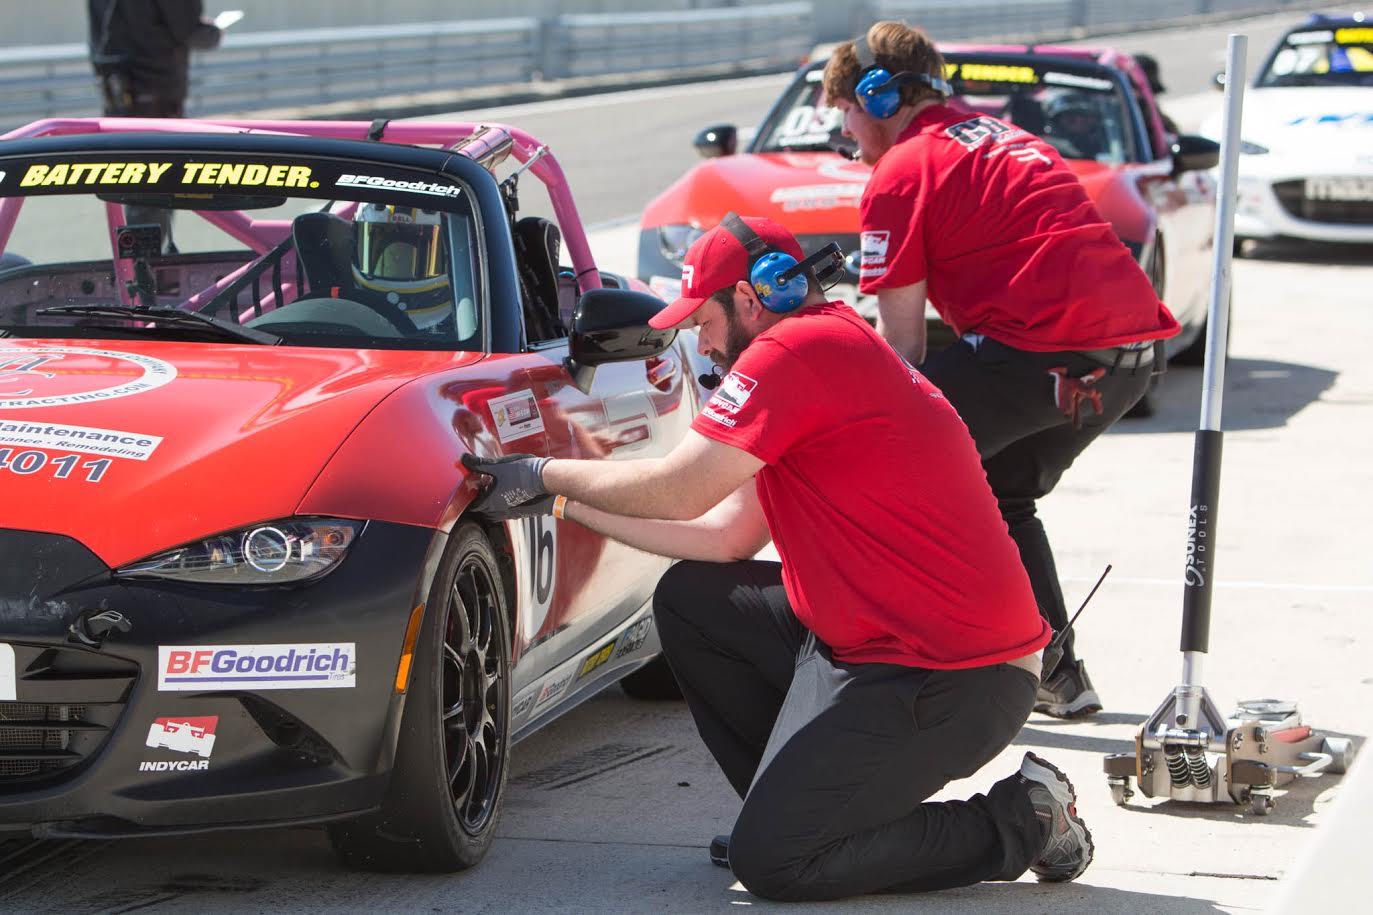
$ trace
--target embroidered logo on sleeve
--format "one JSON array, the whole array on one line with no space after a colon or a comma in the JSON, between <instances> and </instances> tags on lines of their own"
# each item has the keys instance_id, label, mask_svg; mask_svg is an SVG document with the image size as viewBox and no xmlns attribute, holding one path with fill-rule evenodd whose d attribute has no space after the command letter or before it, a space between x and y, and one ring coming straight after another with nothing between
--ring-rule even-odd
<instances>
[{"instance_id":1,"label":"embroidered logo on sleeve","mask_svg":"<svg viewBox=\"0 0 1373 915\"><path fill-rule=\"evenodd\" d=\"M862 232L860 239L860 278L877 277L885 274L890 235L888 231Z\"/></svg>"},{"instance_id":2,"label":"embroidered logo on sleeve","mask_svg":"<svg viewBox=\"0 0 1373 915\"><path fill-rule=\"evenodd\" d=\"M702 415L731 428L737 424L736 416L744 406L757 385L756 380L737 372L730 372L723 380L714 394L702 410Z\"/></svg>"}]
</instances>

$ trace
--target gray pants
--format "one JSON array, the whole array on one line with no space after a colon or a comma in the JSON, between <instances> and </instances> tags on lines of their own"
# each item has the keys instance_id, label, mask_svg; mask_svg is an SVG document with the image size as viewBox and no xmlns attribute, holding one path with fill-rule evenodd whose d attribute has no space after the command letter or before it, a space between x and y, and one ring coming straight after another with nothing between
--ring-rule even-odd
<instances>
[{"instance_id":1,"label":"gray pants","mask_svg":"<svg viewBox=\"0 0 1373 915\"><path fill-rule=\"evenodd\" d=\"M1029 796L1016 776L999 781L989 792L966 801L927 802L949 781L973 775L1007 746L1029 716L1038 680L1022 669L1005 664L957 671L839 662L793 615L782 586L780 564L749 561L733 563L679 562L663 576L655 596L655 613L666 655L705 743L745 802L730 837L729 862L737 878L755 895L778 900L823 900L882 891L913 893L1019 877L1042 849L1043 841Z\"/></svg>"}]
</instances>

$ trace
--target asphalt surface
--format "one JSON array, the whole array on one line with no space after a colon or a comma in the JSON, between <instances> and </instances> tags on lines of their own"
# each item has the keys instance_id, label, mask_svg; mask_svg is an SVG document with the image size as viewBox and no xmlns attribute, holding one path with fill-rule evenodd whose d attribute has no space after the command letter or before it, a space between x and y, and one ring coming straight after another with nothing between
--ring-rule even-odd
<instances>
[{"instance_id":1,"label":"asphalt surface","mask_svg":"<svg viewBox=\"0 0 1373 915\"><path fill-rule=\"evenodd\" d=\"M635 703L613 688L517 746L499 839L478 869L454 876L381 876L343 871L319 830L293 829L104 843L0 841L0 912L158 912L722 912L740 907L781 908L749 896L706 857L710 836L728 830L739 804L700 744L681 704ZM1224 401L1225 461L1219 514L1212 641L1204 678L1223 711L1239 699L1272 696L1299 700L1309 722L1360 741L1373 727L1373 627L1367 612L1373 592L1366 531L1373 485L1373 375L1366 344L1373 336L1373 258L1368 250L1268 246L1234 265L1235 311ZM1031 748L1063 766L1079 789L1081 811L1096 839L1097 859L1081 880L1070 885L985 885L920 897L881 896L810 907L825 912L1205 913L1254 911L1268 904L1342 792L1337 776L1301 782L1281 796L1272 816L1254 819L1235 807L1136 801L1125 810L1112 805L1101 772L1101 755L1132 748L1135 731L1176 683L1185 524L1201 371L1171 370L1158 416L1120 424L1084 455L1042 507L1070 604L1080 600L1108 561L1115 569L1079 624L1079 644L1108 710L1082 723L1033 716L1010 749L975 778L949 786L947 798L984 790ZM588 223L603 223L592 244L608 265L633 257L623 222L694 160L690 137L705 123L754 121L785 79L768 78L479 113L480 119L506 118L550 142L564 163ZM1223 58L1226 32L1244 30L1258 54L1292 16L1114 39L1119 47L1153 52L1163 64L1164 80L1193 123L1205 114L1209 77ZM1312 909L1354 884L1347 870L1309 888Z\"/></svg>"}]
</instances>

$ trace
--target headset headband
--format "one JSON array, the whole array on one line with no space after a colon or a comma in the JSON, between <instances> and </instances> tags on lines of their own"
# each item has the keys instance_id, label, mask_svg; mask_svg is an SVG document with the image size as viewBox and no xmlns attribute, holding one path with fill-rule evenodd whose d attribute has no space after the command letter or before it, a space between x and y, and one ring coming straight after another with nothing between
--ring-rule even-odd
<instances>
[{"instance_id":1,"label":"headset headband","mask_svg":"<svg viewBox=\"0 0 1373 915\"><path fill-rule=\"evenodd\" d=\"M926 74L903 71L891 75L885 86L897 87L916 83L934 90L946 98L954 94L951 84L947 80ZM854 51L860 70L860 75L877 67L875 56L866 39L866 33L853 40Z\"/></svg>"},{"instance_id":2,"label":"headset headband","mask_svg":"<svg viewBox=\"0 0 1373 915\"><path fill-rule=\"evenodd\" d=\"M843 266L843 254L838 244L831 242L777 275L776 280L781 284L822 265L826 261L832 261L832 268L816 270L817 281L823 283L832 270ZM770 245L734 212L729 212L721 223L743 246L748 257L750 270L754 261L770 249Z\"/></svg>"}]
</instances>

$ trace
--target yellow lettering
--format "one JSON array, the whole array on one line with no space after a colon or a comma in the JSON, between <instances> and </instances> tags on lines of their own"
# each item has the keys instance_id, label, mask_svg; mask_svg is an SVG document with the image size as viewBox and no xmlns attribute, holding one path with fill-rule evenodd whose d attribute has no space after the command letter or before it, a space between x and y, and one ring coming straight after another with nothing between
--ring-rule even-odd
<instances>
[{"instance_id":1,"label":"yellow lettering","mask_svg":"<svg viewBox=\"0 0 1373 915\"><path fill-rule=\"evenodd\" d=\"M1033 68L1017 66L984 64L964 63L962 67L962 79L972 81L979 81L1034 84L1038 82L1038 77Z\"/></svg>"},{"instance_id":2,"label":"yellow lettering","mask_svg":"<svg viewBox=\"0 0 1373 915\"><path fill-rule=\"evenodd\" d=\"M135 163L131 162L123 164L123 169L120 179L120 183L140 183L144 178L146 167L145 163Z\"/></svg>"},{"instance_id":3,"label":"yellow lettering","mask_svg":"<svg viewBox=\"0 0 1373 915\"><path fill-rule=\"evenodd\" d=\"M947 80L952 80L958 73L959 65L955 63L946 63L944 66L944 78Z\"/></svg>"},{"instance_id":4,"label":"yellow lettering","mask_svg":"<svg viewBox=\"0 0 1373 915\"><path fill-rule=\"evenodd\" d=\"M210 184L216 183L221 165L217 163L208 163L203 166L197 183Z\"/></svg>"},{"instance_id":5,"label":"yellow lettering","mask_svg":"<svg viewBox=\"0 0 1373 915\"><path fill-rule=\"evenodd\" d=\"M312 168L303 166L294 166L289 169L288 175L286 181L286 185L292 187L308 187Z\"/></svg>"},{"instance_id":6,"label":"yellow lettering","mask_svg":"<svg viewBox=\"0 0 1373 915\"><path fill-rule=\"evenodd\" d=\"M241 163L231 164L227 163L220 166L220 179L221 183L228 185L240 183L244 167Z\"/></svg>"},{"instance_id":7,"label":"yellow lettering","mask_svg":"<svg viewBox=\"0 0 1373 915\"><path fill-rule=\"evenodd\" d=\"M69 174L69 166L66 164L57 164L51 168L47 176L42 182L43 186L56 185L62 185L68 182Z\"/></svg>"},{"instance_id":8,"label":"yellow lettering","mask_svg":"<svg viewBox=\"0 0 1373 915\"><path fill-rule=\"evenodd\" d=\"M153 184L158 183L165 172L171 167L172 163L148 163L148 168L149 172L148 179L148 183Z\"/></svg>"},{"instance_id":9,"label":"yellow lettering","mask_svg":"<svg viewBox=\"0 0 1373 915\"><path fill-rule=\"evenodd\" d=\"M203 163L193 163L185 163L183 167L182 184L193 183L199 170L203 167Z\"/></svg>"},{"instance_id":10,"label":"yellow lettering","mask_svg":"<svg viewBox=\"0 0 1373 915\"><path fill-rule=\"evenodd\" d=\"M266 178L268 173L267 167L263 165L248 165L245 169L242 183L246 185L253 185L262 184Z\"/></svg>"},{"instance_id":11,"label":"yellow lettering","mask_svg":"<svg viewBox=\"0 0 1373 915\"><path fill-rule=\"evenodd\" d=\"M1373 43L1373 28L1362 27L1360 28L1342 28L1335 31L1335 41L1340 44L1358 44Z\"/></svg>"},{"instance_id":12,"label":"yellow lettering","mask_svg":"<svg viewBox=\"0 0 1373 915\"><path fill-rule=\"evenodd\" d=\"M280 165L276 165L270 167L266 184L270 186L282 186L285 182L287 167Z\"/></svg>"},{"instance_id":13,"label":"yellow lettering","mask_svg":"<svg viewBox=\"0 0 1373 915\"><path fill-rule=\"evenodd\" d=\"M86 183L93 183L95 178L103 164L85 163L79 163L71 166L70 171L70 184L76 184L81 183L83 176L86 178Z\"/></svg>"},{"instance_id":14,"label":"yellow lettering","mask_svg":"<svg viewBox=\"0 0 1373 915\"><path fill-rule=\"evenodd\" d=\"M42 184L43 180L48 172L48 166L42 165L31 165L21 180L20 186L34 186Z\"/></svg>"},{"instance_id":15,"label":"yellow lettering","mask_svg":"<svg viewBox=\"0 0 1373 915\"><path fill-rule=\"evenodd\" d=\"M100 183L104 184L121 183L121 175L126 166L126 163L111 163L106 166L103 174L100 179Z\"/></svg>"}]
</instances>

